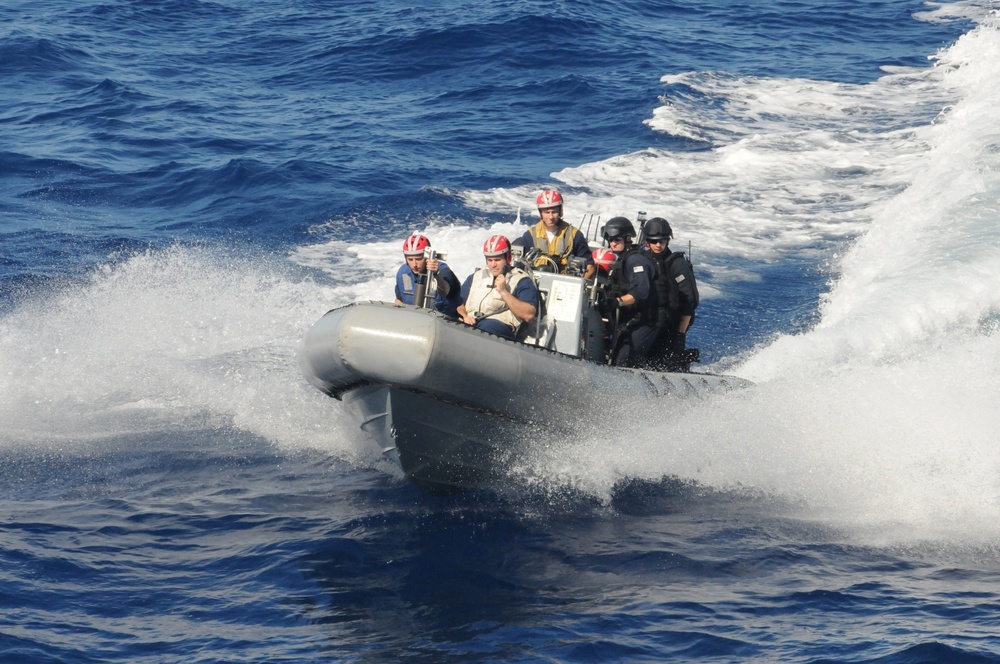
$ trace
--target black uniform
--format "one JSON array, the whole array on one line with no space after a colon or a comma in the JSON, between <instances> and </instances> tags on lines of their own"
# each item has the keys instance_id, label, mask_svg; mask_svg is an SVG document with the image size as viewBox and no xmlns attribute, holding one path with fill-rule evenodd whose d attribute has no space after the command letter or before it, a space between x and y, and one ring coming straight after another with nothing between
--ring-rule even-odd
<instances>
[{"instance_id":1,"label":"black uniform","mask_svg":"<svg viewBox=\"0 0 1000 664\"><path fill-rule=\"evenodd\" d=\"M682 317L694 315L700 300L692 265L682 252L662 252L659 259L649 248L641 251L656 267L652 290L653 296L650 305L658 332L647 354L648 367L657 370L687 370L687 365L678 361L686 346L686 334L679 332L678 328Z\"/></svg>"},{"instance_id":2,"label":"black uniform","mask_svg":"<svg viewBox=\"0 0 1000 664\"><path fill-rule=\"evenodd\" d=\"M634 305L619 309L617 313L617 325L613 334L614 342L612 349L612 364L619 366L636 367L643 363L659 332L655 322L654 310L649 308L654 296L653 283L655 268L652 262L634 247L629 247L620 257L620 266L612 276L613 294L616 298L626 294L632 295L636 301Z\"/></svg>"}]
</instances>

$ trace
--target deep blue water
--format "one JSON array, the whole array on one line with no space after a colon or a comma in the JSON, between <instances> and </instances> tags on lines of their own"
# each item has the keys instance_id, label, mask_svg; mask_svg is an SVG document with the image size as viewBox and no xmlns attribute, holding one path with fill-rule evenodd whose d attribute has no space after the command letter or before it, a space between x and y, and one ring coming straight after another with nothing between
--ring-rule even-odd
<instances>
[{"instance_id":1,"label":"deep blue water","mask_svg":"<svg viewBox=\"0 0 1000 664\"><path fill-rule=\"evenodd\" d=\"M994 110L1000 100L1000 25L993 0L934 5L913 1L627 2L318 2L7 0L0 9L0 462L0 662L626 661L883 662L1000 662L1000 425L994 404L1000 392L1000 162ZM645 211L669 217L682 247L691 249L704 299L691 339L703 349L702 367L749 377L758 387L720 400L666 405L656 412L608 412L613 399L594 394L592 436L552 442L499 493L444 499L424 496L377 461L354 423L299 375L295 351L304 332L326 309L358 299L389 298L401 240L415 229L429 234L462 277L474 267L485 235L523 231L536 191L552 184L564 192L571 221Z\"/></svg>"}]
</instances>

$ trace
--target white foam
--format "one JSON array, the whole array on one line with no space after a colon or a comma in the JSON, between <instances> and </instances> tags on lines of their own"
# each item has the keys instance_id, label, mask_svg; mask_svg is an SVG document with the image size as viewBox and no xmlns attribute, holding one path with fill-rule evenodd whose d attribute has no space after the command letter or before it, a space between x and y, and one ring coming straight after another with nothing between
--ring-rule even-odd
<instances>
[{"instance_id":1,"label":"white foam","mask_svg":"<svg viewBox=\"0 0 1000 664\"><path fill-rule=\"evenodd\" d=\"M1000 413L993 405L1000 383L995 367L1000 359L1000 338L993 335L963 341L949 352L882 367L847 367L835 375L771 382L743 392L696 404L667 407L632 423L615 418L614 437L605 433L571 444L540 460L536 473L555 477L600 496L608 496L615 482L627 477L657 480L668 474L721 491L751 492L781 499L781 513L834 525L862 540L876 542L933 539L995 542L1000 535L1000 448L996 444Z\"/></svg>"},{"instance_id":2,"label":"white foam","mask_svg":"<svg viewBox=\"0 0 1000 664\"><path fill-rule=\"evenodd\" d=\"M841 260L839 277L822 305L819 325L807 334L781 339L747 363L746 370L759 380L768 379L798 364L829 367L842 362L883 362L945 344L957 331L978 329L981 321L1000 312L1000 226L995 222L1000 213L1000 133L995 124L995 105L1000 96L1000 74L993 65L1000 56L1000 30L981 26L940 55L942 82L957 99L933 124L913 130L926 147L909 169L910 188L872 208L872 224Z\"/></svg>"},{"instance_id":3,"label":"white foam","mask_svg":"<svg viewBox=\"0 0 1000 664\"><path fill-rule=\"evenodd\" d=\"M6 372L0 378L0 438L5 444L70 446L102 437L171 429L237 426L286 445L313 445L349 448L338 428L342 416L335 404L305 383L298 371L294 353L306 328L332 304L320 288L261 256L235 257L205 250L176 247L168 251L143 254L94 273L88 283L70 285L50 295L23 304L0 323L0 352L4 354Z\"/></svg>"}]
</instances>

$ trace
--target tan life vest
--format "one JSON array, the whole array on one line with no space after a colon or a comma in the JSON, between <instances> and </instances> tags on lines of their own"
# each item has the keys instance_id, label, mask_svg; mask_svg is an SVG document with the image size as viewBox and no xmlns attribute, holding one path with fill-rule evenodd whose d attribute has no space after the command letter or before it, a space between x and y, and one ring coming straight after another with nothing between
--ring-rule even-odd
<instances>
[{"instance_id":1,"label":"tan life vest","mask_svg":"<svg viewBox=\"0 0 1000 664\"><path fill-rule=\"evenodd\" d=\"M477 269L473 276L465 306L467 313L477 318L487 318L497 320L506 324L517 330L523 322L511 312L497 290L492 287L494 277L486 267ZM526 272L517 268L512 268L506 275L508 289L513 293L521 279L530 278Z\"/></svg>"}]
</instances>

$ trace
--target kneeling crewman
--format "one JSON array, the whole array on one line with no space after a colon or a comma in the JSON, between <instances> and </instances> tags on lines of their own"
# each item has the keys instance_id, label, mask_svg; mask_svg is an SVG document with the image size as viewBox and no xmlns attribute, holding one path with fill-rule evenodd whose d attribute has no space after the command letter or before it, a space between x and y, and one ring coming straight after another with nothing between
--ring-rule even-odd
<instances>
[{"instance_id":1,"label":"kneeling crewman","mask_svg":"<svg viewBox=\"0 0 1000 664\"><path fill-rule=\"evenodd\" d=\"M415 297L419 290L418 285L426 282L428 275L433 275L435 283L435 293L434 308L452 318L458 318L457 308L461 301L459 297L460 285L457 278L445 262L430 251L431 243L426 236L414 233L403 242L404 263L398 268L396 276L395 299L396 304L416 304Z\"/></svg>"}]
</instances>

